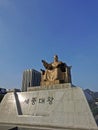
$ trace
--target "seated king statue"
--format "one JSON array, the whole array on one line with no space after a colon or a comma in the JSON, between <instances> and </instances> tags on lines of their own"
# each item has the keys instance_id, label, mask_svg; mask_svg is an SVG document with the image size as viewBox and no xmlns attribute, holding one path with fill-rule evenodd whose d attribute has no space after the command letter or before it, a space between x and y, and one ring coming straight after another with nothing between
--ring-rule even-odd
<instances>
[{"instance_id":1,"label":"seated king statue","mask_svg":"<svg viewBox=\"0 0 98 130\"><path fill-rule=\"evenodd\" d=\"M48 63L44 60L42 60L43 66L44 66L46 70L43 70L41 69L42 74L41 72L41 85L40 83L41 87L43 85L49 85L63 83L71 83L71 75L70 70L71 66L67 66L67 64L62 62L63 61L59 61L58 58L58 57L56 54L54 57L54 61L52 63Z\"/></svg>"}]
</instances>

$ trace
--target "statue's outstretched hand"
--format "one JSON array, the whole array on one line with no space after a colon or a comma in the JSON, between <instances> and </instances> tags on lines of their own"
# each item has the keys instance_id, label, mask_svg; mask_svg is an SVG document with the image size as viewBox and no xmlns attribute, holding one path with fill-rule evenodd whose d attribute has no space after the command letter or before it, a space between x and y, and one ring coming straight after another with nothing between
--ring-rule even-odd
<instances>
[{"instance_id":1,"label":"statue's outstretched hand","mask_svg":"<svg viewBox=\"0 0 98 130\"><path fill-rule=\"evenodd\" d=\"M47 70L48 64L45 60L42 60L43 65Z\"/></svg>"},{"instance_id":2,"label":"statue's outstretched hand","mask_svg":"<svg viewBox=\"0 0 98 130\"><path fill-rule=\"evenodd\" d=\"M47 69L52 70L52 65L48 63L44 60L42 60L43 66Z\"/></svg>"},{"instance_id":3,"label":"statue's outstretched hand","mask_svg":"<svg viewBox=\"0 0 98 130\"><path fill-rule=\"evenodd\" d=\"M42 60L42 64L43 63L46 61Z\"/></svg>"}]
</instances>

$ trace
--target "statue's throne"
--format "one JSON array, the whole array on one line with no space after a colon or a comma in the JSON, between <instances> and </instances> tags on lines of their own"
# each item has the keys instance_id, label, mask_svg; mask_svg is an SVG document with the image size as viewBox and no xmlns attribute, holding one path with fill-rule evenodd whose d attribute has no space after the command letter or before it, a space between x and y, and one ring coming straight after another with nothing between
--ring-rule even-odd
<instances>
[{"instance_id":1,"label":"statue's throne","mask_svg":"<svg viewBox=\"0 0 98 130\"><path fill-rule=\"evenodd\" d=\"M71 67L69 66L64 67L66 68L59 68L59 67L52 70L48 70L44 71L44 69L41 75L41 84L39 85L43 86L47 86L48 85L49 86L50 85L64 83L71 83L71 72L70 71Z\"/></svg>"}]
</instances>

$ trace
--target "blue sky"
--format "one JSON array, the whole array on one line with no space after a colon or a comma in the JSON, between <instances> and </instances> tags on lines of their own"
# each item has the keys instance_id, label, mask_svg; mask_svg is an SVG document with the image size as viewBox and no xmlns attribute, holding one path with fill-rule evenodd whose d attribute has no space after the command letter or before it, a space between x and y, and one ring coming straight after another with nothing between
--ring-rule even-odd
<instances>
[{"instance_id":1,"label":"blue sky","mask_svg":"<svg viewBox=\"0 0 98 130\"><path fill-rule=\"evenodd\" d=\"M21 88L22 80L22 74L25 69L29 69L33 68L39 71L43 67L41 61L43 59L49 62L53 62L53 55L58 54L60 60L65 62L69 65L72 65L72 80L74 85L79 86L84 89L88 88L95 91L98 91L98 57L97 59L98 53L98 0L40 0L0 0L0 87L11 88Z\"/></svg>"}]
</instances>

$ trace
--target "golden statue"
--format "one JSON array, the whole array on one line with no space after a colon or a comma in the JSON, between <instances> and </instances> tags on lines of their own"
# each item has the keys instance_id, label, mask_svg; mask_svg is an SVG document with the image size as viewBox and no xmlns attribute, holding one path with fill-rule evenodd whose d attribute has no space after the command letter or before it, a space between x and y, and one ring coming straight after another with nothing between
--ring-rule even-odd
<instances>
[{"instance_id":1,"label":"golden statue","mask_svg":"<svg viewBox=\"0 0 98 130\"><path fill-rule=\"evenodd\" d=\"M47 63L46 61L42 60L43 66L44 66L46 70L42 70L41 68L42 73L41 78L41 85L47 85L59 83L71 83L71 80L70 67L65 64L67 63L63 63L63 62L58 60L58 56L56 54L54 57L54 61L51 63Z\"/></svg>"}]
</instances>

